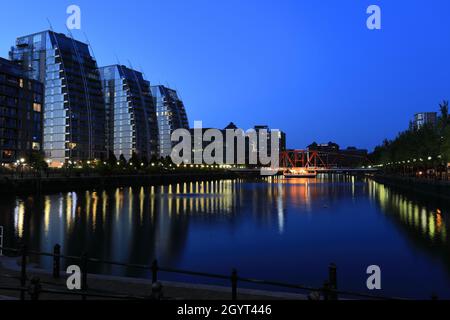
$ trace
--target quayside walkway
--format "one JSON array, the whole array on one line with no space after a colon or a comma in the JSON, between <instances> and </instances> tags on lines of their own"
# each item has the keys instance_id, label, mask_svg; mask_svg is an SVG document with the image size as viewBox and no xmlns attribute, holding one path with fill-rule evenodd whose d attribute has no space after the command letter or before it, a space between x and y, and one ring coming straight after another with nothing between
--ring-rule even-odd
<instances>
[{"instance_id":1,"label":"quayside walkway","mask_svg":"<svg viewBox=\"0 0 450 320\"><path fill-rule=\"evenodd\" d=\"M89 286L85 299L92 300L125 300L129 299L133 300L152 299L152 279L147 279L129 278L123 277L99 275L90 274L89 277ZM231 300L230 288L217 286L182 283L161 281L162 289L162 295L161 300ZM66 276L62 276L58 279L54 278L51 272L36 268L28 268L27 272L28 282L30 284L33 278L39 277L41 288L50 292L44 292L39 295L39 300L79 300L84 299L82 295L69 294L66 284ZM20 259L12 258L0 257L0 300L21 300L21 292L17 290L11 290L20 284L21 272ZM306 300L306 295L279 292L272 292L259 290L239 289L236 299L243 300ZM28 288L24 296L25 300L31 300L30 290Z\"/></svg>"},{"instance_id":2,"label":"quayside walkway","mask_svg":"<svg viewBox=\"0 0 450 320\"><path fill-rule=\"evenodd\" d=\"M68 256L61 254L61 247L56 244L52 253L29 251L25 245L18 249L2 247L0 250L9 257L0 256L0 296L13 299L27 300L74 299L126 299L141 300L145 299L160 300L166 299L187 300L274 300L278 299L299 300L378 299L395 299L392 298L338 290L337 285L337 266L330 263L328 277L320 288L316 288L302 285L273 281L260 280L241 277L237 270L232 270L229 275L224 275L162 267L154 260L151 265L140 265L89 258L84 253L80 256ZM107 265L149 270L151 274L151 279L139 279L91 274L88 267L94 264ZM161 274L167 273L193 277L197 279L201 278L207 281L218 280L229 285L219 286L179 283L161 281ZM62 260L74 262L80 269L80 290L68 290L66 282L66 276L62 269ZM28 261L34 256L51 258L53 267L51 271L39 269ZM245 285L260 286L263 290L248 290ZM275 288L281 291L265 291L267 287ZM292 293L284 293L289 289Z\"/></svg>"}]
</instances>

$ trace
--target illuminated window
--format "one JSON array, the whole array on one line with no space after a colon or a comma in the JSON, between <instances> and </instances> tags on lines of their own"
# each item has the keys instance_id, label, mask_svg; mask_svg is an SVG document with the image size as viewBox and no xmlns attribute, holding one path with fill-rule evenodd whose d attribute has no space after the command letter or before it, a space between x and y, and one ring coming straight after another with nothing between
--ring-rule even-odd
<instances>
[{"instance_id":1,"label":"illuminated window","mask_svg":"<svg viewBox=\"0 0 450 320\"><path fill-rule=\"evenodd\" d=\"M33 106L33 110L36 112L41 112L41 104L38 103L34 103Z\"/></svg>"},{"instance_id":2,"label":"illuminated window","mask_svg":"<svg viewBox=\"0 0 450 320\"><path fill-rule=\"evenodd\" d=\"M3 159L11 159L14 155L14 151L8 150L3 150Z\"/></svg>"},{"instance_id":3,"label":"illuminated window","mask_svg":"<svg viewBox=\"0 0 450 320\"><path fill-rule=\"evenodd\" d=\"M40 143L34 142L32 144L32 149L36 151L40 150Z\"/></svg>"},{"instance_id":4,"label":"illuminated window","mask_svg":"<svg viewBox=\"0 0 450 320\"><path fill-rule=\"evenodd\" d=\"M22 89L24 85L24 83L23 79L19 79L19 84Z\"/></svg>"}]
</instances>

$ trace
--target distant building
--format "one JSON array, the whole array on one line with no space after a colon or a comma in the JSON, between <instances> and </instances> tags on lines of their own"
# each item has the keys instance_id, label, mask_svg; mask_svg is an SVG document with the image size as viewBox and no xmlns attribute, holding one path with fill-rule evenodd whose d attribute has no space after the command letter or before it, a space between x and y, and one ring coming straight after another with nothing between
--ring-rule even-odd
<instances>
[{"instance_id":1,"label":"distant building","mask_svg":"<svg viewBox=\"0 0 450 320\"><path fill-rule=\"evenodd\" d=\"M42 115L43 107L43 97L44 91L42 83L27 78L19 65L5 59L0 58L0 163L11 163L28 156L34 151L41 152L42 144L42 131L43 119Z\"/></svg>"},{"instance_id":2,"label":"distant building","mask_svg":"<svg viewBox=\"0 0 450 320\"><path fill-rule=\"evenodd\" d=\"M105 158L106 154L105 119L104 101L99 74L96 62L90 53L88 45L59 33L45 31L18 38L10 53L10 59L19 62L29 78L41 81L45 85L44 106L44 121L43 148L48 159L56 166L61 165L69 161L77 161L99 159Z\"/></svg>"},{"instance_id":3,"label":"distant building","mask_svg":"<svg viewBox=\"0 0 450 320\"><path fill-rule=\"evenodd\" d=\"M272 130L267 126L258 125L253 128L256 135L256 142L252 142L248 134L244 135L245 155L244 164L238 163L237 136L234 140L234 158L233 163L227 163L227 159L226 157L228 145L226 139L227 130L235 130L239 128L232 122L223 129L218 129L222 133L223 141L223 158L222 162L225 164L234 165L244 165L251 166L249 157L250 151L255 152L258 160L258 165L260 165L259 160L261 159L261 155L267 154L270 158L272 154L271 139ZM189 129L192 137L192 162L194 162L196 152L202 154L204 150L211 142L203 141L201 146L197 146L194 138L195 130L197 129ZM280 152L286 150L286 135L284 132L280 131L278 136L279 142L278 148ZM260 131L267 130L267 139L266 144L260 141ZM204 135L206 131L213 128L202 128L202 135ZM243 129L245 134L247 130ZM266 145L268 149L266 150Z\"/></svg>"},{"instance_id":4,"label":"distant building","mask_svg":"<svg viewBox=\"0 0 450 320\"><path fill-rule=\"evenodd\" d=\"M410 123L411 130L418 130L425 126L425 125L429 125L434 127L438 125L437 124L438 119L437 112L421 112L423 113L418 113L414 115L414 118L411 124Z\"/></svg>"},{"instance_id":5,"label":"distant building","mask_svg":"<svg viewBox=\"0 0 450 320\"><path fill-rule=\"evenodd\" d=\"M368 153L368 149L359 149L355 147L349 147L346 149L340 149L340 147L337 143L331 142L320 144L314 143L308 146L307 151L316 151L318 155L323 162L327 164L331 167L351 167L358 166L364 163L367 159Z\"/></svg>"},{"instance_id":6,"label":"distant building","mask_svg":"<svg viewBox=\"0 0 450 320\"><path fill-rule=\"evenodd\" d=\"M315 142L314 142L306 148L309 150L312 150L322 152L339 152L340 148L341 147L337 144L333 142L318 144Z\"/></svg>"},{"instance_id":7,"label":"distant building","mask_svg":"<svg viewBox=\"0 0 450 320\"><path fill-rule=\"evenodd\" d=\"M148 160L157 155L158 149L158 130L154 103L150 90L150 85L148 81L144 80L142 73L121 65L113 65L100 68L100 75L104 91L106 111L106 144L108 152L113 152L117 160L122 154L128 162L134 153L141 158L145 158Z\"/></svg>"},{"instance_id":8,"label":"distant building","mask_svg":"<svg viewBox=\"0 0 450 320\"><path fill-rule=\"evenodd\" d=\"M159 132L159 157L166 157L171 155L173 144L171 141L172 132L178 129L189 129L189 124L187 114L183 103L175 90L166 87L161 85L151 87L153 97L156 110Z\"/></svg>"},{"instance_id":9,"label":"distant building","mask_svg":"<svg viewBox=\"0 0 450 320\"><path fill-rule=\"evenodd\" d=\"M366 149L359 149L355 147L348 147L347 149L341 150L340 151L341 156L340 165L344 167L353 167L361 165L366 163L368 159L368 150Z\"/></svg>"},{"instance_id":10,"label":"distant building","mask_svg":"<svg viewBox=\"0 0 450 320\"><path fill-rule=\"evenodd\" d=\"M266 155L271 157L272 153L272 140L271 142L272 134L272 130L266 125L258 125L253 128L257 134L257 146L252 146L250 141L250 147L256 148L259 160L260 158L260 154ZM286 151L286 135L283 131L279 131L278 140L279 138L278 152ZM267 141L260 141L260 131L265 130L267 133ZM267 145L267 150L265 149Z\"/></svg>"}]
</instances>

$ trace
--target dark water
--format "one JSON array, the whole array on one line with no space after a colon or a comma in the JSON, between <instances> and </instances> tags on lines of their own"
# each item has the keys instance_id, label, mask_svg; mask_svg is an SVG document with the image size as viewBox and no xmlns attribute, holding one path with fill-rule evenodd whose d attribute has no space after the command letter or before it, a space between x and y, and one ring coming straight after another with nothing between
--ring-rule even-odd
<instances>
[{"instance_id":1,"label":"dark water","mask_svg":"<svg viewBox=\"0 0 450 320\"><path fill-rule=\"evenodd\" d=\"M366 268L370 265L380 265L382 272L382 291L376 294L427 299L436 293L440 298L450 298L449 205L429 199L403 194L369 180L356 180L350 177L335 176L308 180L270 180L260 182L226 181L191 183L168 186L133 188L53 194L36 197L0 197L0 225L4 225L6 246L14 247L25 240L32 249L51 252L55 243L61 244L63 253L69 255L79 255L86 249L91 257L130 263L149 264L156 258L162 266L224 274L229 274L232 268L237 268L241 276L269 280L275 280L321 287L327 276L327 268L330 262L337 263L339 288L366 293ZM149 277L149 271L93 265L91 271L119 275ZM205 281L209 280L177 277L165 274L163 279L190 281ZM49 269L52 263L47 257L36 261Z\"/></svg>"}]
</instances>

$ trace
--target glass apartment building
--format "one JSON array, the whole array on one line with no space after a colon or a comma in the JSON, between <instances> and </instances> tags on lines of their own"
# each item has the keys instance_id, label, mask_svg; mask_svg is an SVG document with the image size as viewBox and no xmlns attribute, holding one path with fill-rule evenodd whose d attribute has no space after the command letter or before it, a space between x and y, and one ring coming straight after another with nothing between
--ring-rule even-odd
<instances>
[{"instance_id":1,"label":"glass apartment building","mask_svg":"<svg viewBox=\"0 0 450 320\"><path fill-rule=\"evenodd\" d=\"M174 130L182 128L183 129L189 129L189 124L185 108L183 102L179 98L177 92L174 90L161 85L153 86L151 88L156 107L156 113L158 122L159 134L159 157L165 157L170 156L172 149L171 135Z\"/></svg>"},{"instance_id":2,"label":"glass apartment building","mask_svg":"<svg viewBox=\"0 0 450 320\"><path fill-rule=\"evenodd\" d=\"M95 59L91 56L88 45L61 34L50 31L46 31L18 38L10 53L11 60L19 62L29 77L43 83L45 89L43 114L44 118L43 148L47 158L52 161L52 165L60 165L69 161L77 161L103 159L106 155L106 138L105 133L106 117L104 107L104 101L99 73Z\"/></svg>"},{"instance_id":3,"label":"glass apartment building","mask_svg":"<svg viewBox=\"0 0 450 320\"><path fill-rule=\"evenodd\" d=\"M414 115L414 118L410 126L412 130L418 130L427 125L429 125L433 127L437 127L438 117L437 112L422 112Z\"/></svg>"},{"instance_id":4,"label":"glass apartment building","mask_svg":"<svg viewBox=\"0 0 450 320\"><path fill-rule=\"evenodd\" d=\"M122 154L128 161L134 153L143 160L144 157L148 160L157 155L158 149L158 135L157 122L154 104L150 89L150 83L144 79L142 73L121 65L114 65L100 68L100 73L103 86L106 106L107 134L107 145L108 151L112 151L118 159Z\"/></svg>"},{"instance_id":5,"label":"glass apartment building","mask_svg":"<svg viewBox=\"0 0 450 320\"><path fill-rule=\"evenodd\" d=\"M42 113L44 89L42 83L27 78L19 65L7 60L0 58L0 163L5 164L12 163L23 158L27 158L33 151L37 152L41 152L42 142L42 124L43 120Z\"/></svg>"}]
</instances>

